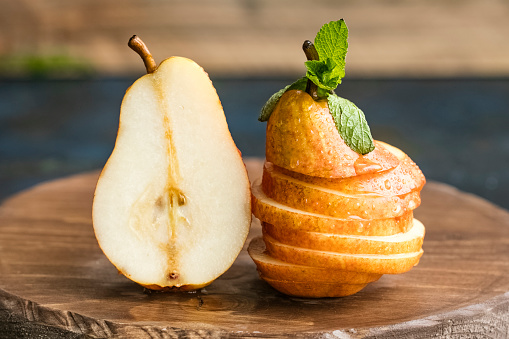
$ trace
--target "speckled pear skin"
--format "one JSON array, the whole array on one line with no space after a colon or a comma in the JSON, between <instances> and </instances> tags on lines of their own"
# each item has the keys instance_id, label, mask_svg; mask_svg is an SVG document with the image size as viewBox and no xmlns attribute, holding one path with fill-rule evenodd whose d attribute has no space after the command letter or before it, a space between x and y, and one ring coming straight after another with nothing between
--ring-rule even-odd
<instances>
[{"instance_id":1,"label":"speckled pear skin","mask_svg":"<svg viewBox=\"0 0 509 339\"><path fill-rule=\"evenodd\" d=\"M343 178L350 177L360 174L356 170L356 161L378 164L372 171L378 171L393 168L399 164L399 160L379 143L375 143L375 150L363 156L359 155L346 144L339 134L329 110L327 101L314 101L310 95L303 91L297 90L286 91L280 99L267 123L266 138L266 159L275 165L294 172L310 176L326 178Z\"/></svg>"}]
</instances>

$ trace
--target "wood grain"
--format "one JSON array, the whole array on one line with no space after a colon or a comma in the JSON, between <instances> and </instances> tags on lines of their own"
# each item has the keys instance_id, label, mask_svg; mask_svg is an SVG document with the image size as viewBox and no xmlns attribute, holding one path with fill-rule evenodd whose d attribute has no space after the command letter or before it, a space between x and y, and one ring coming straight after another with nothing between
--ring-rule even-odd
<instances>
[{"instance_id":1,"label":"wood grain","mask_svg":"<svg viewBox=\"0 0 509 339\"><path fill-rule=\"evenodd\" d=\"M103 255L96 242L91 223L91 205L98 172L70 177L39 185L6 201L0 208L0 338L21 337L123 337L138 338L205 337L296 336L354 338L390 338L469 337L506 338L509 334L509 213L481 199L440 183L428 183L423 191L421 206L415 214L426 226L425 253L419 265L408 273L394 276L386 275L357 294L346 298L311 300L283 296L257 277L255 266L244 250L230 270L208 287L197 293L150 293L119 274ZM252 178L258 175L262 163L258 160L247 160L247 165ZM260 233L259 223L254 222L250 238Z\"/></svg>"}]
</instances>

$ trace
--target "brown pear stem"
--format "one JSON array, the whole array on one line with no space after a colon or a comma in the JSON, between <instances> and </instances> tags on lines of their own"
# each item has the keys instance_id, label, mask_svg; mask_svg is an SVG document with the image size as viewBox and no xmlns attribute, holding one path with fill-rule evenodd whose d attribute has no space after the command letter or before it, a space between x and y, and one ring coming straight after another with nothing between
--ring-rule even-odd
<instances>
[{"instance_id":1,"label":"brown pear stem","mask_svg":"<svg viewBox=\"0 0 509 339\"><path fill-rule=\"evenodd\" d=\"M305 54L308 60L319 60L319 56L317 51L314 45L311 41L307 40L305 40L302 47ZM318 89L317 85L310 80L308 78L306 89L306 91L315 101L319 99L317 91Z\"/></svg>"},{"instance_id":2,"label":"brown pear stem","mask_svg":"<svg viewBox=\"0 0 509 339\"><path fill-rule=\"evenodd\" d=\"M143 61L146 68L148 74L152 73L157 69L157 65L152 55L143 41L138 37L138 36L134 35L129 39L128 46L138 54L139 54Z\"/></svg>"},{"instance_id":3,"label":"brown pear stem","mask_svg":"<svg viewBox=\"0 0 509 339\"><path fill-rule=\"evenodd\" d=\"M311 41L307 40L305 40L302 47L304 52L305 53L308 60L319 60L319 56L315 46L314 45Z\"/></svg>"}]
</instances>

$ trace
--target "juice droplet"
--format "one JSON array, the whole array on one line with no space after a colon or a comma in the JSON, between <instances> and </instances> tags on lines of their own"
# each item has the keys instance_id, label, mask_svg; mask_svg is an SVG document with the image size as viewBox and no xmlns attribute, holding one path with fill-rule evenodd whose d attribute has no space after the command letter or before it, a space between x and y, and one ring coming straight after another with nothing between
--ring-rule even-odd
<instances>
[{"instance_id":1,"label":"juice droplet","mask_svg":"<svg viewBox=\"0 0 509 339\"><path fill-rule=\"evenodd\" d=\"M299 165L299 160L297 159L292 159L290 162L290 168L292 169L296 169Z\"/></svg>"},{"instance_id":2,"label":"juice droplet","mask_svg":"<svg viewBox=\"0 0 509 339\"><path fill-rule=\"evenodd\" d=\"M354 168L357 175L361 175L380 171L382 170L382 166L379 164L372 161L368 159L363 156L359 156L359 157L354 163Z\"/></svg>"},{"instance_id":3,"label":"juice droplet","mask_svg":"<svg viewBox=\"0 0 509 339\"><path fill-rule=\"evenodd\" d=\"M384 184L386 189L389 190L391 189L391 184L389 180L387 180L389 179L385 180Z\"/></svg>"},{"instance_id":4,"label":"juice droplet","mask_svg":"<svg viewBox=\"0 0 509 339\"><path fill-rule=\"evenodd\" d=\"M363 232L364 228L364 225L361 223L359 223L357 228L357 232L359 233Z\"/></svg>"}]
</instances>

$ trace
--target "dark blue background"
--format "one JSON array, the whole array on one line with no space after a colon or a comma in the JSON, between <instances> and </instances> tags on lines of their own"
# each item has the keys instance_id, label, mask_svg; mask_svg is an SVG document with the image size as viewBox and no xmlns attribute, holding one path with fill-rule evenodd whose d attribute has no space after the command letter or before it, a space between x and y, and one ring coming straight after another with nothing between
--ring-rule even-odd
<instances>
[{"instance_id":1,"label":"dark blue background","mask_svg":"<svg viewBox=\"0 0 509 339\"><path fill-rule=\"evenodd\" d=\"M339 95L351 100L364 111L375 139L386 141L402 149L416 161L428 179L445 182L488 199L505 208L509 208L509 200L505 197L509 190L509 79L345 79L336 91ZM121 101L126 89L135 79L40 80L0 80L0 199L42 181L70 174L97 169L103 166L114 145ZM217 78L213 80L224 107L232 136L244 156L264 156L265 123L257 122L259 109L270 95L295 79L247 79Z\"/></svg>"}]
</instances>

